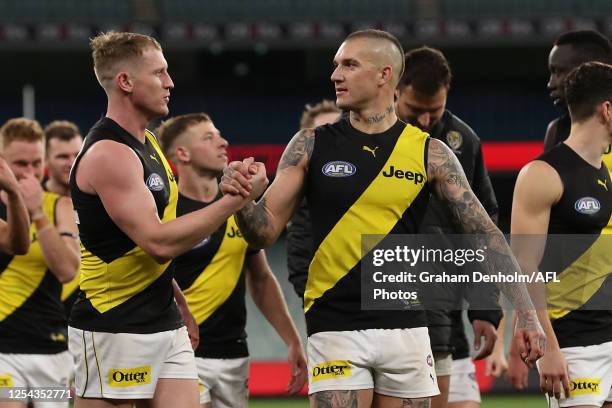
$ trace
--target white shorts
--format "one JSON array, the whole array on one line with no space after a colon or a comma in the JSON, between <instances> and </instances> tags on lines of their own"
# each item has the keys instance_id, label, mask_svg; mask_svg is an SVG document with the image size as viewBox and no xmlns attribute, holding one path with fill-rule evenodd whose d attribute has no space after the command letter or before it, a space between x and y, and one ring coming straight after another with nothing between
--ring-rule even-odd
<instances>
[{"instance_id":1,"label":"white shorts","mask_svg":"<svg viewBox=\"0 0 612 408\"><path fill-rule=\"evenodd\" d=\"M72 360L68 351L55 354L8 354L0 353L0 387L21 387L29 389L51 387L68 387L70 374L73 367ZM39 406L58 408L64 408L68 407L68 402L39 402L33 401L34 406Z\"/></svg>"},{"instance_id":2,"label":"white shorts","mask_svg":"<svg viewBox=\"0 0 612 408\"><path fill-rule=\"evenodd\" d=\"M433 353L435 365L435 372L437 377L446 376L450 376L452 371L453 364L452 353L448 352L435 352Z\"/></svg>"},{"instance_id":3,"label":"white shorts","mask_svg":"<svg viewBox=\"0 0 612 408\"><path fill-rule=\"evenodd\" d=\"M449 394L448 402L450 403L470 401L481 402L479 387L476 377L476 369L471 357L460 359L452 361L452 371L450 379Z\"/></svg>"},{"instance_id":4,"label":"white shorts","mask_svg":"<svg viewBox=\"0 0 612 408\"><path fill-rule=\"evenodd\" d=\"M183 379L197 379L194 353L185 326L175 330L146 334L91 332L69 327L69 348L74 361L76 394L83 398L134 399L149 399L153 397L158 379L162 378Z\"/></svg>"},{"instance_id":5,"label":"white shorts","mask_svg":"<svg viewBox=\"0 0 612 408\"><path fill-rule=\"evenodd\" d=\"M569 347L561 349L567 361L570 379L570 398L564 398L563 389L561 390L562 396L560 403L553 397L550 401L550 407L568 407L580 405L589 405L601 407L605 401L612 401L612 342L602 343L603 344L581 347Z\"/></svg>"},{"instance_id":6,"label":"white shorts","mask_svg":"<svg viewBox=\"0 0 612 408\"><path fill-rule=\"evenodd\" d=\"M200 404L211 403L214 408L247 408L248 398L249 358L218 359L204 358L196 357L196 362L199 380L200 398Z\"/></svg>"},{"instance_id":7,"label":"white shorts","mask_svg":"<svg viewBox=\"0 0 612 408\"><path fill-rule=\"evenodd\" d=\"M408 329L374 329L351 331L320 332L309 337L307 347L309 378L309 394L331 390L347 390L372 389L379 394L401 398L424 398L439 394L434 368L434 364L427 327Z\"/></svg>"}]
</instances>

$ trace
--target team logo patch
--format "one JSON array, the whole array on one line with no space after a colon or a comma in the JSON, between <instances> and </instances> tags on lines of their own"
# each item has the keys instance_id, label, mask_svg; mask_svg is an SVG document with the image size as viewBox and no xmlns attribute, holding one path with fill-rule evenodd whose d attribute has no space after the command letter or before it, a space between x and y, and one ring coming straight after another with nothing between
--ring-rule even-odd
<instances>
[{"instance_id":1,"label":"team logo patch","mask_svg":"<svg viewBox=\"0 0 612 408\"><path fill-rule=\"evenodd\" d=\"M434 363L434 362L433 358L431 354L429 354L428 356L427 354L426 360L427 364L431 367L433 367Z\"/></svg>"},{"instance_id":2,"label":"team logo patch","mask_svg":"<svg viewBox=\"0 0 612 408\"><path fill-rule=\"evenodd\" d=\"M349 362L345 360L338 360L334 361L328 361L315 365L312 370L312 383L323 380L333 379L337 378L350 377L352 374Z\"/></svg>"},{"instance_id":3,"label":"team logo patch","mask_svg":"<svg viewBox=\"0 0 612 408\"><path fill-rule=\"evenodd\" d=\"M128 368L123 368L109 369L108 376L108 382L110 387L126 387L146 385L151 383L151 366L142 366L144 367Z\"/></svg>"},{"instance_id":4,"label":"team logo patch","mask_svg":"<svg viewBox=\"0 0 612 408\"><path fill-rule=\"evenodd\" d=\"M147 187L152 191L161 191L164 189L165 185L163 179L157 173L153 173L147 178L146 183Z\"/></svg>"},{"instance_id":5,"label":"team logo patch","mask_svg":"<svg viewBox=\"0 0 612 408\"><path fill-rule=\"evenodd\" d=\"M11 374L0 374L0 387L14 387L14 385L13 378Z\"/></svg>"},{"instance_id":6,"label":"team logo patch","mask_svg":"<svg viewBox=\"0 0 612 408\"><path fill-rule=\"evenodd\" d=\"M322 171L324 175L331 177L347 177L351 176L355 174L357 170L356 166L351 163L344 161L334 161L326 163L322 168Z\"/></svg>"},{"instance_id":7,"label":"team logo patch","mask_svg":"<svg viewBox=\"0 0 612 408\"><path fill-rule=\"evenodd\" d=\"M570 381L570 393L572 397L578 395L585 395L589 394L600 395L600 382L601 378L577 378Z\"/></svg>"},{"instance_id":8,"label":"team logo patch","mask_svg":"<svg viewBox=\"0 0 612 408\"><path fill-rule=\"evenodd\" d=\"M583 197L576 201L574 206L576 211L582 214L589 215L595 214L600 210L601 206L600 202L596 199L592 197Z\"/></svg>"},{"instance_id":9,"label":"team logo patch","mask_svg":"<svg viewBox=\"0 0 612 408\"><path fill-rule=\"evenodd\" d=\"M446 136L446 139L448 144L453 150L457 150L461 147L463 142L463 138L461 133L457 131L449 131Z\"/></svg>"}]
</instances>

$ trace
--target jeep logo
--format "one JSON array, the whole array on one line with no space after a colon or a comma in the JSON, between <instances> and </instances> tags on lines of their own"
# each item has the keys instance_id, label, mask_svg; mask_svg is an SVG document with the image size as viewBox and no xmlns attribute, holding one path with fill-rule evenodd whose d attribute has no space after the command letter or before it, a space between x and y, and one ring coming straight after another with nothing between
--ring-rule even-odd
<instances>
[{"instance_id":1,"label":"jeep logo","mask_svg":"<svg viewBox=\"0 0 612 408\"><path fill-rule=\"evenodd\" d=\"M413 172L408 170L404 170L396 169L392 164L388 170L382 172L383 176L388 178L393 177L401 179L405 179L414 182L414 184L418 184L423 183L425 178L423 174L419 172Z\"/></svg>"},{"instance_id":2,"label":"jeep logo","mask_svg":"<svg viewBox=\"0 0 612 408\"><path fill-rule=\"evenodd\" d=\"M596 213L600 210L601 206L599 201L592 197L583 197L575 202L575 210L580 213L587 215L591 215Z\"/></svg>"},{"instance_id":3,"label":"jeep logo","mask_svg":"<svg viewBox=\"0 0 612 408\"><path fill-rule=\"evenodd\" d=\"M322 169L323 174L330 177L348 177L354 175L356 172L356 166L351 163L343 161L333 161L325 164Z\"/></svg>"}]
</instances>

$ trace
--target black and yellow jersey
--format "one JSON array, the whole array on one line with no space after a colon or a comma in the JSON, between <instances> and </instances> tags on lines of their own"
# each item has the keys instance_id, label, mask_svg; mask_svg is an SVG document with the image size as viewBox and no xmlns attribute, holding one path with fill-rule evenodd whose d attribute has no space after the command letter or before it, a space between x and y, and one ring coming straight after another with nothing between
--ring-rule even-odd
<instances>
[{"instance_id":1,"label":"black and yellow jersey","mask_svg":"<svg viewBox=\"0 0 612 408\"><path fill-rule=\"evenodd\" d=\"M160 265L153 258L134 243L111 219L98 196L81 192L76 183L76 175L82 155L98 141L109 140L126 145L134 151L141 161L144 171L143 181L154 198L158 214L163 223L175 219L178 194L176 182L170 167L162 153L153 134L147 130L145 144L141 143L111 119L105 117L96 123L84 140L83 148L76 159L70 179L71 195L76 213L81 243L80 289L69 319L70 326L84 330L105 332L150 333L176 329L183 325L174 299L172 286L173 270L170 262Z\"/></svg>"},{"instance_id":2,"label":"black and yellow jersey","mask_svg":"<svg viewBox=\"0 0 612 408\"><path fill-rule=\"evenodd\" d=\"M311 156L306 180L305 193L312 221L313 249L304 296L304 307L308 334L327 331L406 328L426 326L426 319L422 310L402 311L389 311L361 310L361 280L362 234L378 234L380 240L389 235L418 233L430 197L426 171L428 136L417 128L399 121L382 134L366 134L354 129L347 118L338 122L316 128L314 148ZM379 245L373 239L370 245Z\"/></svg>"},{"instance_id":3,"label":"black and yellow jersey","mask_svg":"<svg viewBox=\"0 0 612 408\"><path fill-rule=\"evenodd\" d=\"M612 169L612 145L609 145L604 154L603 159L604 164L605 164L609 171L611 171Z\"/></svg>"},{"instance_id":4,"label":"black and yellow jersey","mask_svg":"<svg viewBox=\"0 0 612 408\"><path fill-rule=\"evenodd\" d=\"M249 249L238 228L233 215L219 229L196 245L189 251L174 260L175 278L186 298L190 309L199 325L200 333L200 343L195 353L197 357L209 358L238 358L248 356L245 327L246 323L245 288L244 264L246 257L258 252ZM179 194L177 217L206 207L209 203L194 200Z\"/></svg>"},{"instance_id":5,"label":"black and yellow jersey","mask_svg":"<svg viewBox=\"0 0 612 408\"><path fill-rule=\"evenodd\" d=\"M61 284L48 267L36 235L36 229L32 223L30 229L31 245L27 255L16 256L0 253L0 353L53 354L67 350L66 334L67 324L63 307L60 300ZM53 193L43 192L43 210L51 223L55 225L55 211L60 196ZM0 201L0 216L4 221L7 217L7 207Z\"/></svg>"},{"instance_id":6,"label":"black and yellow jersey","mask_svg":"<svg viewBox=\"0 0 612 408\"><path fill-rule=\"evenodd\" d=\"M612 341L612 245L610 234L612 230L612 185L609 172L605 164L598 169L590 165L565 143L561 143L537 158L552 166L558 173L563 185L563 193L558 202L551 208L547 243L539 270L558 272L560 283L550 282L546 283L546 295L552 324L561 347L586 346Z\"/></svg>"}]
</instances>

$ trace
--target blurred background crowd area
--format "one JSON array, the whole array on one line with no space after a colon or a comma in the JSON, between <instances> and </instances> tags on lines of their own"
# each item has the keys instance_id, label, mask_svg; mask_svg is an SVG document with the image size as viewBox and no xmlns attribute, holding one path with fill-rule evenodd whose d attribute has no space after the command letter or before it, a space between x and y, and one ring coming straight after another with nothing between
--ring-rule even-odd
<instances>
[{"instance_id":1,"label":"blurred background crowd area","mask_svg":"<svg viewBox=\"0 0 612 408\"><path fill-rule=\"evenodd\" d=\"M84 133L106 112L106 99L93 74L88 39L99 32L111 30L134 31L151 35L161 41L175 86L170 101L171 115L206 111L239 155L252 154L273 165L284 145L297 130L304 104L335 98L331 78L333 56L346 34L368 26L394 32L407 50L424 44L442 49L454 73L447 108L468 123L483 140L485 158L500 205L500 226L507 232L513 186L519 167L539 153L547 124L560 113L554 109L546 88L548 54L557 34L570 29L595 29L609 36L612 32L612 1L605 0L0 0L0 124L13 117L29 116L45 124L57 119L73 120ZM249 341L254 360L283 360L285 347L249 302ZM294 319L304 332L301 304L288 283L283 239L267 253L274 271L282 285ZM509 392L500 382L496 385Z\"/></svg>"}]
</instances>

